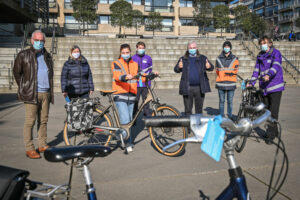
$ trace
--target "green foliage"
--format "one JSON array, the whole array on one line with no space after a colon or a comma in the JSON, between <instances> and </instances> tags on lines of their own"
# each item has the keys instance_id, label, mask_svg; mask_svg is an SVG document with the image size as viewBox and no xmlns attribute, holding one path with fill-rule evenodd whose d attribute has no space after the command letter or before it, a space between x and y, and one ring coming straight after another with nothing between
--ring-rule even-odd
<instances>
[{"instance_id":1,"label":"green foliage","mask_svg":"<svg viewBox=\"0 0 300 200\"><path fill-rule=\"evenodd\" d=\"M73 0L72 3L72 5L74 12L72 15L77 21L82 23L83 25L83 29L85 29L85 24L94 24L98 17L96 13L97 8L98 0Z\"/></svg>"},{"instance_id":2,"label":"green foliage","mask_svg":"<svg viewBox=\"0 0 300 200\"><path fill-rule=\"evenodd\" d=\"M153 32L153 36L155 31L156 30L161 30L163 26L162 23L163 17L159 14L161 13L155 12L150 12L146 22L146 26L152 30Z\"/></svg>"},{"instance_id":3,"label":"green foliage","mask_svg":"<svg viewBox=\"0 0 300 200\"><path fill-rule=\"evenodd\" d=\"M266 30L267 26L265 21L259 16L254 13L250 13L250 12L243 18L242 23L242 27L245 33L249 33L251 30L256 36L260 36L264 34Z\"/></svg>"},{"instance_id":4,"label":"green foliage","mask_svg":"<svg viewBox=\"0 0 300 200\"><path fill-rule=\"evenodd\" d=\"M194 18L197 23L199 27L202 27L202 32L204 32L204 28L210 25L212 20L212 11L210 3L210 0L194 0L193 2L193 6L194 10L193 12Z\"/></svg>"},{"instance_id":5,"label":"green foliage","mask_svg":"<svg viewBox=\"0 0 300 200\"><path fill-rule=\"evenodd\" d=\"M122 27L132 27L132 24L133 18L131 14L132 12L132 5L126 1L124 0L119 0L110 5L111 17L111 25L115 27L115 26L119 26L119 34L121 34L121 31Z\"/></svg>"},{"instance_id":6,"label":"green foliage","mask_svg":"<svg viewBox=\"0 0 300 200\"><path fill-rule=\"evenodd\" d=\"M132 26L136 28L136 34L137 36L137 32L138 28L142 26L143 20L143 13L141 11L137 10L133 10L131 13L132 17Z\"/></svg>"},{"instance_id":7,"label":"green foliage","mask_svg":"<svg viewBox=\"0 0 300 200\"><path fill-rule=\"evenodd\" d=\"M236 27L241 28L243 22L248 15L249 11L250 12L247 6L240 5L238 6L233 9L233 13L235 17L235 21L236 21L235 23Z\"/></svg>"},{"instance_id":8,"label":"green foliage","mask_svg":"<svg viewBox=\"0 0 300 200\"><path fill-rule=\"evenodd\" d=\"M229 27L230 21L230 20L229 16L230 12L228 7L224 5L219 5L213 8L214 23L215 27L216 28L221 28L221 36L222 34L222 30Z\"/></svg>"},{"instance_id":9,"label":"green foliage","mask_svg":"<svg viewBox=\"0 0 300 200\"><path fill-rule=\"evenodd\" d=\"M300 28L300 17L298 17L295 22L296 27Z\"/></svg>"}]
</instances>

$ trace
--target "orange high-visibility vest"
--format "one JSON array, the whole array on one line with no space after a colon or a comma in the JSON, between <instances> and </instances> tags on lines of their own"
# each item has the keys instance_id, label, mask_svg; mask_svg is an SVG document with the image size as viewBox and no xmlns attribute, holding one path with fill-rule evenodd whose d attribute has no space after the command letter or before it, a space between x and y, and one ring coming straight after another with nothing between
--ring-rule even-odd
<instances>
[{"instance_id":1,"label":"orange high-visibility vest","mask_svg":"<svg viewBox=\"0 0 300 200\"><path fill-rule=\"evenodd\" d=\"M220 59L218 57L217 60L219 67L216 66L216 75L217 73L216 86L218 88L231 89L231 88L235 89L236 87L237 77L233 75L233 76L228 75L225 73L232 73L237 74L238 70L239 62L237 58L238 57L234 57L229 67L224 67Z\"/></svg>"},{"instance_id":2,"label":"orange high-visibility vest","mask_svg":"<svg viewBox=\"0 0 300 200\"><path fill-rule=\"evenodd\" d=\"M133 76L137 75L138 71L138 64L131 59L128 63L122 58L120 58L116 61L112 62L111 67L113 76L112 89L118 91L113 94L118 94L131 93L136 95L137 93L137 81L136 79L130 80L125 80L126 75L130 74Z\"/></svg>"}]
</instances>

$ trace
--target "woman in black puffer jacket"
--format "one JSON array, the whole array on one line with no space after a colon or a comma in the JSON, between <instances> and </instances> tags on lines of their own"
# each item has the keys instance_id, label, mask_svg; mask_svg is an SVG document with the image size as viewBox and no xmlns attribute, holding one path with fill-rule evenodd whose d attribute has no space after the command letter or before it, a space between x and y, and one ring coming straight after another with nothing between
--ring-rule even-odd
<instances>
[{"instance_id":1,"label":"woman in black puffer jacket","mask_svg":"<svg viewBox=\"0 0 300 200\"><path fill-rule=\"evenodd\" d=\"M64 64L61 75L61 87L64 97L75 98L86 98L93 93L94 89L94 87L92 75L91 70L86 58L85 57L81 55L81 51L79 47L75 45L71 48L71 52L70 55L68 59Z\"/></svg>"}]
</instances>

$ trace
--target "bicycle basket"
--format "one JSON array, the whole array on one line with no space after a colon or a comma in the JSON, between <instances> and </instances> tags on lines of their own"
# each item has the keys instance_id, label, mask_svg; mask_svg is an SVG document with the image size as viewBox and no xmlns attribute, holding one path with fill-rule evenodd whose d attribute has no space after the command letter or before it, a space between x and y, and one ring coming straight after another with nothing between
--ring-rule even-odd
<instances>
[{"instance_id":1,"label":"bicycle basket","mask_svg":"<svg viewBox=\"0 0 300 200\"><path fill-rule=\"evenodd\" d=\"M73 100L70 102L66 103L65 107L67 112L67 118L68 128L83 131L85 131L92 128L93 122L93 110L94 100L92 99L87 98L85 99L77 99Z\"/></svg>"}]
</instances>

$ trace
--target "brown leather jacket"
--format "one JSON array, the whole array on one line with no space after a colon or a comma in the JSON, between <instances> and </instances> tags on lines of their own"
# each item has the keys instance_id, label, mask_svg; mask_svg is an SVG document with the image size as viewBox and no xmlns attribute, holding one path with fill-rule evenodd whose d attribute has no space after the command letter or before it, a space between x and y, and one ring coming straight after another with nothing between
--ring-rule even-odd
<instances>
[{"instance_id":1,"label":"brown leather jacket","mask_svg":"<svg viewBox=\"0 0 300 200\"><path fill-rule=\"evenodd\" d=\"M24 50L19 52L15 60L14 65L13 71L16 82L18 86L18 99L26 103L32 103L36 104L37 102L37 62L36 51L32 48ZM51 98L51 102L54 103L53 88L53 62L50 54L44 48L44 56L45 62L48 68L48 73L50 85Z\"/></svg>"}]
</instances>

